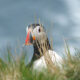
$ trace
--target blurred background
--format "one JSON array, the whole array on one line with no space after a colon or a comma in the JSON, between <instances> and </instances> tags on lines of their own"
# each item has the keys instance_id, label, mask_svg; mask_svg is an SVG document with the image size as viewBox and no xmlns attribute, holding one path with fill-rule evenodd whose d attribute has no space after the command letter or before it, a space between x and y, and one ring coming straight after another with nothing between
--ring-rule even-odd
<instances>
[{"instance_id":1,"label":"blurred background","mask_svg":"<svg viewBox=\"0 0 80 80\"><path fill-rule=\"evenodd\" d=\"M46 29L47 31L48 37L52 39L53 41L53 46L54 50L60 54L63 53L64 47L64 38L69 43L71 51L73 51L74 48L78 48L79 50L80 46L79 47L80 43L80 0L0 0L0 50L5 49L7 45L14 47L16 46L17 42L19 42L19 46L22 47L23 43L25 42L26 34L26 26L33 23L38 22L40 18L40 23L42 23ZM33 50L32 46L31 46L26 47L26 48L30 56L33 52ZM0 55L2 55L1 52Z\"/></svg>"}]
</instances>

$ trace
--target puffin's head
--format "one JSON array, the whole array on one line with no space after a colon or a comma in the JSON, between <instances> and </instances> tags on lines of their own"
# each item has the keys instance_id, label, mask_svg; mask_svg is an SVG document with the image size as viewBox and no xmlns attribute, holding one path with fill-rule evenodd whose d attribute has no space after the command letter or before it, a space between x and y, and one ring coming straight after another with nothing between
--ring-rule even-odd
<instances>
[{"instance_id":1,"label":"puffin's head","mask_svg":"<svg viewBox=\"0 0 80 80\"><path fill-rule=\"evenodd\" d=\"M46 33L42 24L32 24L28 26L27 26L26 30L27 34L25 42L25 46L26 45L34 44L37 40L40 41L44 39L46 39Z\"/></svg>"}]
</instances>

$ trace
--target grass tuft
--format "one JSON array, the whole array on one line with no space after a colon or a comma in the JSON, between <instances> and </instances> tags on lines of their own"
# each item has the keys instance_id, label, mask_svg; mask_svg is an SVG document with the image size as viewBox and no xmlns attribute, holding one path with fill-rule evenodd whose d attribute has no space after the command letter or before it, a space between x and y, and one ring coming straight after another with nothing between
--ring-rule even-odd
<instances>
[{"instance_id":1,"label":"grass tuft","mask_svg":"<svg viewBox=\"0 0 80 80\"><path fill-rule=\"evenodd\" d=\"M55 68L55 71L56 72L52 73L49 71L48 70L44 73L37 73L33 72L31 68L30 67L26 67L25 60L26 52L24 51L20 52L23 54L19 57L19 55L15 60L14 55L13 57L10 47L9 49L8 47L6 52L9 54L6 56L5 56L7 60L8 57L8 62L4 61L1 57L0 60L0 80L80 80L80 51L76 49L75 51L75 55L71 55L69 48L69 47L66 43L65 50L65 57L63 58L64 64L62 64L62 68L61 72L58 68L59 67Z\"/></svg>"}]
</instances>

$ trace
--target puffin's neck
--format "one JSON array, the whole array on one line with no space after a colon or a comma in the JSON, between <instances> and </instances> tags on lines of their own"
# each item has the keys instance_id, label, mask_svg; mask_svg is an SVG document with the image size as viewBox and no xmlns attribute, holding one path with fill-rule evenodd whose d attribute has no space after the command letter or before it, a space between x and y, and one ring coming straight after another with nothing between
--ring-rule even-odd
<instances>
[{"instance_id":1,"label":"puffin's neck","mask_svg":"<svg viewBox=\"0 0 80 80\"><path fill-rule=\"evenodd\" d=\"M43 56L43 54L47 51L51 49L51 46L50 46L48 38L43 42L45 43L41 43L41 42L37 40L33 45L34 51L33 56L31 61L27 66L31 67L34 61L38 59L42 56Z\"/></svg>"},{"instance_id":2,"label":"puffin's neck","mask_svg":"<svg viewBox=\"0 0 80 80\"><path fill-rule=\"evenodd\" d=\"M43 42L41 42L37 40L33 45L34 50L33 59L34 60L40 58L42 55L43 57L43 54L47 51L51 49L51 46L49 42L48 38Z\"/></svg>"}]
</instances>

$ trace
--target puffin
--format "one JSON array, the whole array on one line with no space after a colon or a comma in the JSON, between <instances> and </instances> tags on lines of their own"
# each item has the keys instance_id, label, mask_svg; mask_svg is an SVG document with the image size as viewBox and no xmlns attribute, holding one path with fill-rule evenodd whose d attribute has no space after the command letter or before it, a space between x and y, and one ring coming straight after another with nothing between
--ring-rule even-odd
<instances>
[{"instance_id":1,"label":"puffin","mask_svg":"<svg viewBox=\"0 0 80 80\"><path fill-rule=\"evenodd\" d=\"M52 48L50 42L49 44L49 40L45 29L43 25L44 24L35 23L33 24L31 24L27 26L26 30L27 34L26 38L25 43L26 46L31 45L33 45L33 51L34 49L32 60L31 61L28 65L28 66L32 66L33 70L39 71L43 71L43 70L48 68L49 66L52 67L55 65L56 67L56 65L60 67L61 67L61 65L62 61L63 61L61 56L56 53Z\"/></svg>"}]
</instances>

